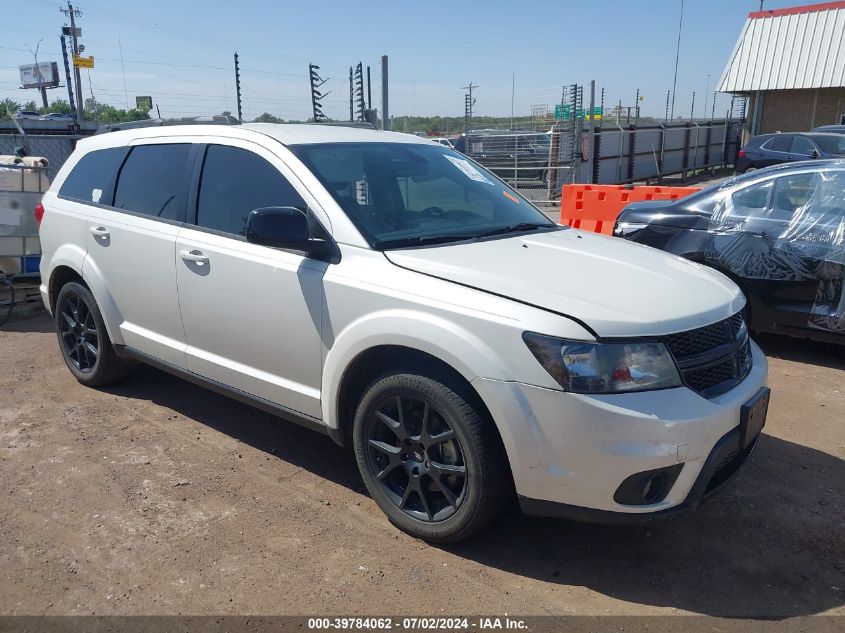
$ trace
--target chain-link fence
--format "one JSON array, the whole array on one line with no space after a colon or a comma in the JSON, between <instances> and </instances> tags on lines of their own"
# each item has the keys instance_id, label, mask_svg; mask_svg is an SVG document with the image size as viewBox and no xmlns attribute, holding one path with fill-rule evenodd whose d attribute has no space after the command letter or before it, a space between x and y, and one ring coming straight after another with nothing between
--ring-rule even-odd
<instances>
[{"instance_id":1,"label":"chain-link fence","mask_svg":"<svg viewBox=\"0 0 845 633\"><path fill-rule=\"evenodd\" d=\"M0 134L0 155L13 155L16 147L25 147L29 156L45 157L48 161L47 176L52 181L58 170L71 154L81 136L61 135L40 135L28 134L24 137L18 134Z\"/></svg>"}]
</instances>

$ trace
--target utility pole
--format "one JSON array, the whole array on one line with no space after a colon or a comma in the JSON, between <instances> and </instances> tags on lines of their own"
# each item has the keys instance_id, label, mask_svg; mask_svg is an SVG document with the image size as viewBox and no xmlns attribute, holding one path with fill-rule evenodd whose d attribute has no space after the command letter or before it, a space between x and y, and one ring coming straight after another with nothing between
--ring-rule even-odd
<instances>
[{"instance_id":1,"label":"utility pole","mask_svg":"<svg viewBox=\"0 0 845 633\"><path fill-rule=\"evenodd\" d=\"M681 6L677 42L673 84L671 105L670 118L674 120L674 113L675 97L677 81L677 77L680 47L684 6L684 0L681 0Z\"/></svg>"},{"instance_id":2,"label":"utility pole","mask_svg":"<svg viewBox=\"0 0 845 633\"><path fill-rule=\"evenodd\" d=\"M238 122L243 124L242 115L242 107L241 92L239 70L239 60L238 53L234 52L234 59L235 81Z\"/></svg>"},{"instance_id":3,"label":"utility pole","mask_svg":"<svg viewBox=\"0 0 845 633\"><path fill-rule=\"evenodd\" d=\"M465 95L465 132L468 133L470 129L473 111L473 107L477 101L473 97L473 91L479 87L478 85L473 85L471 81L468 86L460 87L468 92Z\"/></svg>"},{"instance_id":4,"label":"utility pole","mask_svg":"<svg viewBox=\"0 0 845 633\"><path fill-rule=\"evenodd\" d=\"M381 58L382 70L382 130L389 130L390 128L389 110L388 103L388 56L384 54Z\"/></svg>"},{"instance_id":5,"label":"utility pole","mask_svg":"<svg viewBox=\"0 0 845 633\"><path fill-rule=\"evenodd\" d=\"M72 49L73 57L78 57L80 53L78 42L78 36L81 35L81 29L77 29L74 18L82 16L82 12L78 9L74 9L71 3L68 0L67 9L60 9L60 11L70 18L70 26L69 33L71 37ZM77 118L79 122L84 121L84 101L81 89L81 76L79 67L74 64L74 73L76 90L77 110Z\"/></svg>"},{"instance_id":6,"label":"utility pole","mask_svg":"<svg viewBox=\"0 0 845 633\"><path fill-rule=\"evenodd\" d=\"M40 48L40 43L44 40L41 38L38 42L34 51L28 45L27 47L34 56L35 73L38 80L43 83L43 78L41 75L40 69L38 65L38 52ZM46 87L42 86L39 89L42 99L42 104L45 110L48 106Z\"/></svg>"},{"instance_id":7,"label":"utility pole","mask_svg":"<svg viewBox=\"0 0 845 633\"><path fill-rule=\"evenodd\" d=\"M69 104L72 110L76 112L74 95L67 52L67 43L64 35L60 35L60 39L66 79L66 85L68 90Z\"/></svg>"},{"instance_id":8,"label":"utility pole","mask_svg":"<svg viewBox=\"0 0 845 633\"><path fill-rule=\"evenodd\" d=\"M351 65L349 68L349 122L354 121L354 97L353 74L353 68Z\"/></svg>"}]
</instances>

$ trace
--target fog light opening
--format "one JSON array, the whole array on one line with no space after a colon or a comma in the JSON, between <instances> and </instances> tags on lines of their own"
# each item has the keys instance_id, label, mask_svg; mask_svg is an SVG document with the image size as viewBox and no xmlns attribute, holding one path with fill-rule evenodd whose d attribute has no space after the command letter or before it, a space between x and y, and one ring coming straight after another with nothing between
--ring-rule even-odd
<instances>
[{"instance_id":1,"label":"fog light opening","mask_svg":"<svg viewBox=\"0 0 845 633\"><path fill-rule=\"evenodd\" d=\"M643 503L648 504L653 503L665 495L663 494L666 487L667 479L664 473L657 473L648 478L646 481L642 494Z\"/></svg>"},{"instance_id":2,"label":"fog light opening","mask_svg":"<svg viewBox=\"0 0 845 633\"><path fill-rule=\"evenodd\" d=\"M617 489L614 495L614 500L617 504L638 506L659 503L665 499L678 477L683 467L683 463L667 467L643 472L632 475L624 480Z\"/></svg>"}]
</instances>

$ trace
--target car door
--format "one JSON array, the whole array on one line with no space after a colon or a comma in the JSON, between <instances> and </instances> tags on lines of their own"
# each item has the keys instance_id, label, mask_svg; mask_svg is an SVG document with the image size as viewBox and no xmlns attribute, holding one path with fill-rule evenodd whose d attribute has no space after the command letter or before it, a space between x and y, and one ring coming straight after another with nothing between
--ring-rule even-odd
<instances>
[{"instance_id":1,"label":"car door","mask_svg":"<svg viewBox=\"0 0 845 633\"><path fill-rule=\"evenodd\" d=\"M195 147L188 143L151 143L146 141L132 147L118 172L113 201L89 207L87 223L87 258L83 266L92 270L103 279L122 320L120 328L125 344L149 355L180 367L185 367L185 338L179 306L176 283L175 247L177 234L184 219L189 172Z\"/></svg>"},{"instance_id":2,"label":"car door","mask_svg":"<svg viewBox=\"0 0 845 633\"><path fill-rule=\"evenodd\" d=\"M308 209L302 194L308 195L279 158L261 146L229 139L206 146L189 220L177 238L177 277L182 318L185 327L188 365L192 372L259 398L320 419L320 393L322 346L320 334L323 302L323 277L328 264L293 252L249 243L244 239L247 217L253 209L271 206L291 206Z\"/></svg>"},{"instance_id":3,"label":"car door","mask_svg":"<svg viewBox=\"0 0 845 633\"><path fill-rule=\"evenodd\" d=\"M790 151L793 137L791 134L776 134L761 147L761 157L755 162L755 166L762 167L788 162L792 160Z\"/></svg>"},{"instance_id":4,"label":"car door","mask_svg":"<svg viewBox=\"0 0 845 633\"><path fill-rule=\"evenodd\" d=\"M790 154L791 160L810 160L818 157L819 153L814 143L809 138L799 135L795 135L793 138L790 149Z\"/></svg>"}]
</instances>

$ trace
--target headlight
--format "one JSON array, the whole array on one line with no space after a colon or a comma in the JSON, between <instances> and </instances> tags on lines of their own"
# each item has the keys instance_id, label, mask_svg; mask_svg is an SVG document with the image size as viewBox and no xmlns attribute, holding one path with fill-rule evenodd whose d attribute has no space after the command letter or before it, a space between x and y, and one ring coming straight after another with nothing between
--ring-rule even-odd
<instances>
[{"instance_id":1,"label":"headlight","mask_svg":"<svg viewBox=\"0 0 845 633\"><path fill-rule=\"evenodd\" d=\"M596 343L566 340L525 331L523 338L528 347L544 368L565 390L578 393L614 393L660 389L681 386L681 380L674 362L665 346L658 342Z\"/></svg>"},{"instance_id":2,"label":"headlight","mask_svg":"<svg viewBox=\"0 0 845 633\"><path fill-rule=\"evenodd\" d=\"M648 223L646 223L617 222L613 231L613 235L619 237L627 237L647 227Z\"/></svg>"}]
</instances>

